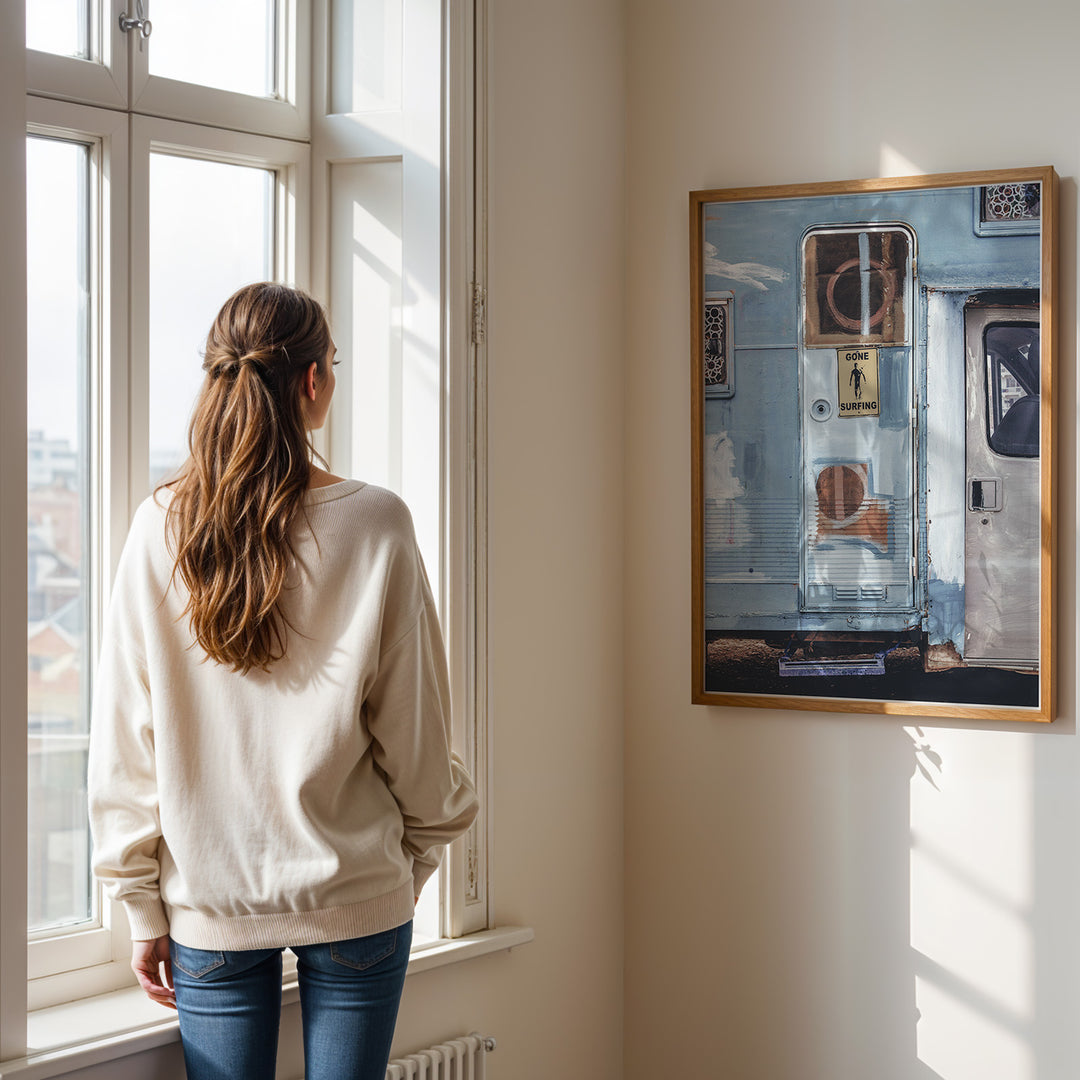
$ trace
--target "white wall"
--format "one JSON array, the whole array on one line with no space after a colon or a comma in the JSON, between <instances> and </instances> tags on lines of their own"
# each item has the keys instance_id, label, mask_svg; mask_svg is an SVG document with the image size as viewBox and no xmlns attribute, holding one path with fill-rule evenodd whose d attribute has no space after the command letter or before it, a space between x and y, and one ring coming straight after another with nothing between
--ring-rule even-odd
<instances>
[{"instance_id":1,"label":"white wall","mask_svg":"<svg viewBox=\"0 0 1080 1080\"><path fill-rule=\"evenodd\" d=\"M626 431L626 1077L635 1080L671 1075L673 1057L707 1076L759 1080L915 1080L1056 1080L1075 1075L1080 1046L1075 1004L1080 1000L1080 881L1075 822L1080 818L1080 751L1076 737L1076 424L1076 177L1080 168L1080 74L1075 59L1080 19L1074 0L1037 0L1020 8L1000 0L763 0L753 4L698 0L628 0L628 285ZM1053 163L1062 177L1059 495L1060 720L1039 730L869 717L691 707L690 494L687 191L698 189Z\"/></svg>"}]
</instances>

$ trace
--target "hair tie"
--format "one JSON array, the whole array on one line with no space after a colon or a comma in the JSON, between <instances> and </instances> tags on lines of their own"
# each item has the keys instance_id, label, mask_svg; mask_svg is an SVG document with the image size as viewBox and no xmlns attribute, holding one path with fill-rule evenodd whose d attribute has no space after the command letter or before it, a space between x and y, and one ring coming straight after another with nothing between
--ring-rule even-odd
<instances>
[{"instance_id":1,"label":"hair tie","mask_svg":"<svg viewBox=\"0 0 1080 1080\"><path fill-rule=\"evenodd\" d=\"M213 361L204 360L203 370L215 378L225 375L234 376L238 375L241 369L253 367L260 376L265 374L265 369L260 357L254 353L248 353L238 356L234 353L227 353Z\"/></svg>"}]
</instances>

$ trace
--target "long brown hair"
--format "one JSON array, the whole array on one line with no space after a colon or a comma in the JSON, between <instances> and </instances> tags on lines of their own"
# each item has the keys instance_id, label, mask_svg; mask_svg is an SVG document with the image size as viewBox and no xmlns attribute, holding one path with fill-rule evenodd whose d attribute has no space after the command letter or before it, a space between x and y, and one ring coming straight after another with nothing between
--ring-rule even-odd
<instances>
[{"instance_id":1,"label":"long brown hair","mask_svg":"<svg viewBox=\"0 0 1080 1080\"><path fill-rule=\"evenodd\" d=\"M245 674L254 668L266 669L285 654L289 625L278 604L293 553L289 536L309 483L313 448L303 412L301 386L312 361L325 379L331 338L322 306L304 292L274 282L244 286L226 301L208 333L203 366L206 376L195 405L188 436L190 456L176 481L168 515L175 552L174 578L178 574L190 594L185 610L195 639L210 658Z\"/></svg>"}]
</instances>

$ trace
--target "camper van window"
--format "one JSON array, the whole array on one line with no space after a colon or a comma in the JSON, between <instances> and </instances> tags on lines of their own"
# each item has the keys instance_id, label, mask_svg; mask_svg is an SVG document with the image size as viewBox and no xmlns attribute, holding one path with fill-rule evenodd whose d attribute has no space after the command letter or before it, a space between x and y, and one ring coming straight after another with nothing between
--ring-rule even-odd
<instances>
[{"instance_id":1,"label":"camper van window","mask_svg":"<svg viewBox=\"0 0 1080 1080\"><path fill-rule=\"evenodd\" d=\"M1039 415L1040 411L1039 330L1038 325L1027 323L994 323L987 326L984 336L984 349L987 360L987 410L988 438L991 449L997 454L1014 457L1039 457Z\"/></svg>"},{"instance_id":2,"label":"camper van window","mask_svg":"<svg viewBox=\"0 0 1080 1080\"><path fill-rule=\"evenodd\" d=\"M884 227L849 227L814 230L805 238L803 251L804 345L811 347L849 346L858 343L872 345L900 345L908 342L909 274L912 242L905 229Z\"/></svg>"},{"instance_id":3,"label":"camper van window","mask_svg":"<svg viewBox=\"0 0 1080 1080\"><path fill-rule=\"evenodd\" d=\"M724 293L706 295L703 314L703 367L705 390L709 396L730 397L734 391L734 375L730 344L732 337L731 314L732 293Z\"/></svg>"},{"instance_id":4,"label":"camper van window","mask_svg":"<svg viewBox=\"0 0 1080 1080\"><path fill-rule=\"evenodd\" d=\"M993 222L1028 220L1039 220L1041 215L1041 185L1037 183L1013 183L983 186L981 190L981 219L984 223Z\"/></svg>"}]
</instances>

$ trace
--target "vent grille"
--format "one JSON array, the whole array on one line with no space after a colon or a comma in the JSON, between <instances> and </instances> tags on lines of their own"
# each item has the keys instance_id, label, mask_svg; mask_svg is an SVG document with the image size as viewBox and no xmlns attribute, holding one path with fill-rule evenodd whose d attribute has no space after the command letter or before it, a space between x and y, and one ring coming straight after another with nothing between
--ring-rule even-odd
<instances>
[{"instance_id":1,"label":"vent grille","mask_svg":"<svg viewBox=\"0 0 1080 1080\"><path fill-rule=\"evenodd\" d=\"M888 587L883 585L871 586L834 586L833 592L834 600L838 602L883 601L887 599Z\"/></svg>"}]
</instances>

